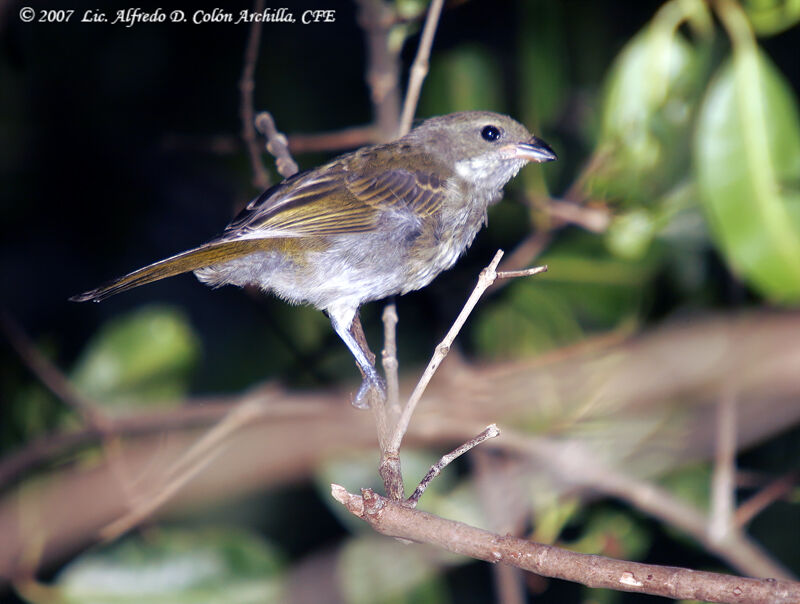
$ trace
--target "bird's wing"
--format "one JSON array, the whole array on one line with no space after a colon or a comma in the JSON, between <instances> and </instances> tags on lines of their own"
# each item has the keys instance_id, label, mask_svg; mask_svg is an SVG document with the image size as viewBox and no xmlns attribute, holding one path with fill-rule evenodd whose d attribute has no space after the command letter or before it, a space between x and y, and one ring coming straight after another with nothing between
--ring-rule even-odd
<instances>
[{"instance_id":1,"label":"bird's wing","mask_svg":"<svg viewBox=\"0 0 800 604\"><path fill-rule=\"evenodd\" d=\"M395 210L408 212L419 218L434 213L441 204L447 192L445 184L433 173L392 168L370 176L350 171L343 164L332 164L327 167L296 175L271 188L254 200L226 229L221 237L204 245L147 266L95 289L73 297L75 301L100 300L120 292L167 277L262 251L271 239L364 232L372 230L381 212Z\"/></svg>"},{"instance_id":2,"label":"bird's wing","mask_svg":"<svg viewBox=\"0 0 800 604\"><path fill-rule=\"evenodd\" d=\"M223 240L259 238L319 236L335 234L365 232L373 229L382 210L411 210L418 216L430 215L440 206L446 194L445 185L435 174L401 169L392 169L369 175L349 171L343 164L333 164L324 169L298 174L270 189L254 200L226 229L222 236Z\"/></svg>"}]
</instances>

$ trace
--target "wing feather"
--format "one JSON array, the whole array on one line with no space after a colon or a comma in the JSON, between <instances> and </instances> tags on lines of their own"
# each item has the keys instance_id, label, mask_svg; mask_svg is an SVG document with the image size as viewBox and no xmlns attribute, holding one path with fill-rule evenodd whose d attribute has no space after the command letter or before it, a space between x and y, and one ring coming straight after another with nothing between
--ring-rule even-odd
<instances>
[{"instance_id":1,"label":"wing feather","mask_svg":"<svg viewBox=\"0 0 800 604\"><path fill-rule=\"evenodd\" d=\"M444 184L435 174L401 169L386 170L377 174L365 174L349 171L346 163L333 163L321 169L295 176L272 188L251 203L226 229L221 239L292 237L368 232L375 227L381 210L409 210L420 216L431 215L439 209L447 193Z\"/></svg>"}]
</instances>

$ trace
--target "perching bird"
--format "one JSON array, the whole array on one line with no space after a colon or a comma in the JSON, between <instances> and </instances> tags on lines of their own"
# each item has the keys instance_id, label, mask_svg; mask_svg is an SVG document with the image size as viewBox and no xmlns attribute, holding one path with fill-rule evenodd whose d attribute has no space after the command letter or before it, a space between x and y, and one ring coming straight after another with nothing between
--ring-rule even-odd
<instances>
[{"instance_id":1,"label":"perching bird","mask_svg":"<svg viewBox=\"0 0 800 604\"><path fill-rule=\"evenodd\" d=\"M317 168L297 174L272 187L251 202L217 238L198 247L141 268L100 287L71 298L75 301L98 301L131 288L192 270L199 280L214 287L225 285L255 285L292 303L308 303L327 313L336 332L350 349L364 377L353 404L366 407L370 388L383 395L383 380L350 330L361 304L422 288L455 263L486 222L487 208L501 199L503 186L528 162L547 162L557 159L550 147L509 116L479 111L456 113L428 119L405 136L390 143L364 147Z\"/></svg>"}]
</instances>

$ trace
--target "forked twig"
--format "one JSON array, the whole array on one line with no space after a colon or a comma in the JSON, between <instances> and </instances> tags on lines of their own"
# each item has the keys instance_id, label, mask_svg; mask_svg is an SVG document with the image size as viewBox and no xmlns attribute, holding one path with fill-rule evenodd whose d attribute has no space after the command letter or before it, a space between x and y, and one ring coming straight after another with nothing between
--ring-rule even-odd
<instances>
[{"instance_id":1,"label":"forked twig","mask_svg":"<svg viewBox=\"0 0 800 604\"><path fill-rule=\"evenodd\" d=\"M486 290L499 276L512 277L519 273L526 275L532 275L546 271L547 267L539 267L522 271L510 271L503 275L495 271L503 255L503 250L498 250L490 264L481 271L478 281L473 291L445 337L437 347L429 363L417 384L401 414L388 445L388 450L394 452L398 451L403 437L408 427L412 415L433 376L442 362L449 352L450 348L461 329L480 298Z\"/></svg>"}]
</instances>

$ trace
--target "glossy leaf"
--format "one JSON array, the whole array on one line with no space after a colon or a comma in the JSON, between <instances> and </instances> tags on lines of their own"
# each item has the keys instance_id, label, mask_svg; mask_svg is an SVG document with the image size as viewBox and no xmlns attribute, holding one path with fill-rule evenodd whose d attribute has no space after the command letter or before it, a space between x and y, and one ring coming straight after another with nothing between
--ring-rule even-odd
<instances>
[{"instance_id":1,"label":"glossy leaf","mask_svg":"<svg viewBox=\"0 0 800 604\"><path fill-rule=\"evenodd\" d=\"M736 272L771 300L788 303L800 301L800 121L793 94L784 79L765 56L754 51L741 50L737 58L723 66L710 88L702 106L694 145L699 191L709 219L713 236L728 261Z\"/></svg>"},{"instance_id":2,"label":"glossy leaf","mask_svg":"<svg viewBox=\"0 0 800 604\"><path fill-rule=\"evenodd\" d=\"M603 105L601 133L596 152L598 156L597 167L589 183L591 194L627 202L651 204L683 178L688 166L689 130L705 71L704 56L679 33L652 25L635 37L618 56L608 77Z\"/></svg>"}]
</instances>

